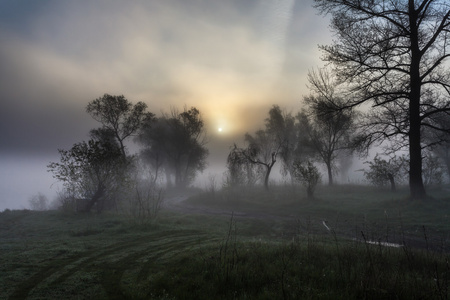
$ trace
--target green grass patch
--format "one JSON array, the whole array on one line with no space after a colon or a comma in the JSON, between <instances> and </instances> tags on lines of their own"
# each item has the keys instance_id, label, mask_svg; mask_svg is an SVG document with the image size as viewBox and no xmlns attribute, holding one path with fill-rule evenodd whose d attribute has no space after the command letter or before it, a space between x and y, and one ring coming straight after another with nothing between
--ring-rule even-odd
<instances>
[{"instance_id":1,"label":"green grass patch","mask_svg":"<svg viewBox=\"0 0 450 300\"><path fill-rule=\"evenodd\" d=\"M65 214L58 212L7 211L0 213L0 299L448 299L450 295L450 259L448 245L450 199L448 195L442 194L427 202L408 202L402 193L379 192L368 188L346 186L320 190L314 202L301 197L303 191L290 187L275 187L268 193L256 188L230 196L230 191L216 192L215 197L205 194L190 198L187 207L201 207L202 214L163 211L153 223L137 224L125 216L114 214ZM381 242L399 242L400 247L385 247Z\"/></svg>"}]
</instances>

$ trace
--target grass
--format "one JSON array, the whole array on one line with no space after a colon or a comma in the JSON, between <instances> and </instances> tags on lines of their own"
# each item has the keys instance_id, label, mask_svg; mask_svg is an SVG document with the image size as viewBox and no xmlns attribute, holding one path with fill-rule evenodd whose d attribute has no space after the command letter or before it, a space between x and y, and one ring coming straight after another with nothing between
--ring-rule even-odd
<instances>
[{"instance_id":1,"label":"grass","mask_svg":"<svg viewBox=\"0 0 450 300\"><path fill-rule=\"evenodd\" d=\"M204 194L192 197L188 201L191 208L201 206L203 212L214 211L214 215L161 212L156 222L140 225L124 216L112 214L65 214L58 212L6 211L0 214L0 299L448 299L450 295L450 253L447 242L450 226L447 216L450 212L450 197L437 191L433 201L418 203L408 202L402 193L379 192L366 188L346 186L319 190L315 201L306 200L298 190L278 187L267 193L260 189L249 190L230 196L230 191L215 192L215 198ZM380 244L370 244L368 240L400 242L403 246L398 248L385 247ZM322 223L326 219L330 232Z\"/></svg>"}]
</instances>

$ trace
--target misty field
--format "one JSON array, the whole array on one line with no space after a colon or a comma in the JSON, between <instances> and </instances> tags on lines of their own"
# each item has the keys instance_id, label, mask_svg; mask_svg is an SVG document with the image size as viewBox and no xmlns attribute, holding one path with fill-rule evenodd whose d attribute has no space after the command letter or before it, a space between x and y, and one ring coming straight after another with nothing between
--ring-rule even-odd
<instances>
[{"instance_id":1,"label":"misty field","mask_svg":"<svg viewBox=\"0 0 450 300\"><path fill-rule=\"evenodd\" d=\"M450 221L450 196L447 190L430 191L431 199L423 202L407 200L407 192L390 193L366 187L350 186L323 187L317 191L315 200L307 200L301 189L290 186L277 186L268 191L258 188L202 192L183 201L170 202L174 197L167 194L166 205L156 219L147 222L116 213L90 214L79 214L55 211L3 211L0 215L0 299L448 299L450 295Z\"/></svg>"}]
</instances>

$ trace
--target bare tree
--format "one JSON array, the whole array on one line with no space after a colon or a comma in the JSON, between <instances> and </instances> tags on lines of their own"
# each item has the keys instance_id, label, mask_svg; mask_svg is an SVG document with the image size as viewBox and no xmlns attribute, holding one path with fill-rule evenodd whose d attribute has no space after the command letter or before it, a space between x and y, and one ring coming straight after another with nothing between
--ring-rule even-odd
<instances>
[{"instance_id":1,"label":"bare tree","mask_svg":"<svg viewBox=\"0 0 450 300\"><path fill-rule=\"evenodd\" d=\"M329 185L333 185L333 172L335 168L335 162L339 154L341 155L350 148L350 138L354 130L354 121L356 117L355 112L351 109L339 109L344 106L344 101L338 90L339 86L329 70L325 69L309 72L308 77L312 94L304 98L306 108L298 115L300 130L306 134L308 139L307 143L322 163L324 163L327 169Z\"/></svg>"},{"instance_id":2,"label":"bare tree","mask_svg":"<svg viewBox=\"0 0 450 300\"><path fill-rule=\"evenodd\" d=\"M397 144L407 148L410 156L409 175L409 182L411 199L421 199L426 197L422 176L422 150L424 140L421 134L422 127L431 127L435 130L450 130L436 126L429 121L435 115L441 113L450 114L450 71L444 65L450 56L448 45L448 35L450 28L450 3L446 0L315 0L316 6L321 12L332 16L331 26L336 38L332 46L321 46L325 61L333 63L339 80L346 83L353 97L346 102L346 107L352 107L366 103L371 105L371 115L365 129L366 134L364 141L368 144L397 138Z\"/></svg>"},{"instance_id":3,"label":"bare tree","mask_svg":"<svg viewBox=\"0 0 450 300\"><path fill-rule=\"evenodd\" d=\"M248 145L246 148L239 148L235 145L234 149L232 150L235 156L239 161L246 162L263 167L265 169L264 180L264 186L267 190L269 187L269 179L272 169L276 162L279 154L284 151L286 162L288 162L288 151L291 151L291 148L289 139L294 131L294 119L288 115L283 116L280 108L275 104L269 111L269 116L266 120L265 125L265 129L256 131L253 136L248 133L245 136L245 140Z\"/></svg>"}]
</instances>

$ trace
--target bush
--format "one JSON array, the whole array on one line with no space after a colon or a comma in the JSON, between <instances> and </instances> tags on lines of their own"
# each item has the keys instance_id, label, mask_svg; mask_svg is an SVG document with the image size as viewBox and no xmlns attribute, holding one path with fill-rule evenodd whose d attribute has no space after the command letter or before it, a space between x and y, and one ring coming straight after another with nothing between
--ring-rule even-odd
<instances>
[{"instance_id":1,"label":"bush","mask_svg":"<svg viewBox=\"0 0 450 300\"><path fill-rule=\"evenodd\" d=\"M364 175L369 182L373 185L378 187L382 187L386 186L390 184L391 191L396 191L396 182L402 178L406 177L407 173L406 167L408 164L408 160L404 156L400 157L395 156L387 160L380 158L377 153L372 162L366 162L369 166L369 171L364 170Z\"/></svg>"},{"instance_id":2,"label":"bush","mask_svg":"<svg viewBox=\"0 0 450 300\"><path fill-rule=\"evenodd\" d=\"M135 190L131 194L128 205L128 212L135 221L139 223L147 223L153 221L157 216L162 206L164 198L163 190L153 183L149 183L144 181L138 181L135 186Z\"/></svg>"},{"instance_id":3,"label":"bush","mask_svg":"<svg viewBox=\"0 0 450 300\"><path fill-rule=\"evenodd\" d=\"M48 209L48 200L46 196L41 193L39 193L30 197L28 203L29 201L29 205L32 210L43 211Z\"/></svg>"},{"instance_id":4,"label":"bush","mask_svg":"<svg viewBox=\"0 0 450 300\"><path fill-rule=\"evenodd\" d=\"M293 172L294 178L302 184L307 190L307 197L311 199L314 198L314 192L317 185L321 179L321 175L316 166L309 160L304 163L296 161L293 166Z\"/></svg>"}]
</instances>

